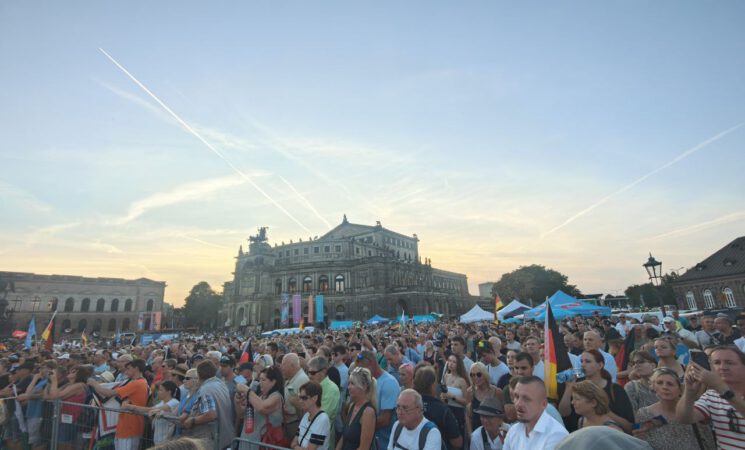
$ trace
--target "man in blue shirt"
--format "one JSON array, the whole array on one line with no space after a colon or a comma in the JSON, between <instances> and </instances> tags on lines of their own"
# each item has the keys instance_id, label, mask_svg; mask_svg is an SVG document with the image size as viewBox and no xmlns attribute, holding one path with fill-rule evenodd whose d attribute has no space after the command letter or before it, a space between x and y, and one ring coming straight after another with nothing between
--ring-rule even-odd
<instances>
[{"instance_id":1,"label":"man in blue shirt","mask_svg":"<svg viewBox=\"0 0 745 450\"><path fill-rule=\"evenodd\" d=\"M395 415L396 404L400 390L398 383L393 376L382 370L377 361L376 356L371 352L366 350L359 353L355 366L367 368L377 380L377 401L378 407L375 437L379 448L387 448L389 442L393 424L396 420Z\"/></svg>"}]
</instances>

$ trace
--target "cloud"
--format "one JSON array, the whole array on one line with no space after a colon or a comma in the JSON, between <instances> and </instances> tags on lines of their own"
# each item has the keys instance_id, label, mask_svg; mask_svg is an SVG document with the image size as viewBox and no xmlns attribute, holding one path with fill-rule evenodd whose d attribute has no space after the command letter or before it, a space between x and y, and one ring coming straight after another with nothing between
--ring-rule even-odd
<instances>
[{"instance_id":1,"label":"cloud","mask_svg":"<svg viewBox=\"0 0 745 450\"><path fill-rule=\"evenodd\" d=\"M1 181L0 182L0 198L14 198L18 200L23 207L27 207L40 212L50 212L54 209L50 205L40 200L31 193L17 186Z\"/></svg>"},{"instance_id":2,"label":"cloud","mask_svg":"<svg viewBox=\"0 0 745 450\"><path fill-rule=\"evenodd\" d=\"M134 202L130 205L127 215L113 221L114 224L121 225L128 223L138 218L149 211L181 203L203 199L216 192L244 184L247 180L238 176L223 177L203 180L187 183L176 187L170 191L157 193Z\"/></svg>"},{"instance_id":3,"label":"cloud","mask_svg":"<svg viewBox=\"0 0 745 450\"><path fill-rule=\"evenodd\" d=\"M46 240L58 233L62 231L74 228L82 224L79 222L71 222L69 223L65 223L53 225L41 228L34 231L29 234L26 239L26 245L33 245L42 240Z\"/></svg>"}]
</instances>

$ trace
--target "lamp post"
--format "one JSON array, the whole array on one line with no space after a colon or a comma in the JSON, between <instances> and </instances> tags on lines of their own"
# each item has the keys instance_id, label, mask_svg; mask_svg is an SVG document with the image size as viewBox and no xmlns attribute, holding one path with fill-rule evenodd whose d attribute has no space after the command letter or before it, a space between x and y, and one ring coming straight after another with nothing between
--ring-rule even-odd
<instances>
[{"instance_id":1,"label":"lamp post","mask_svg":"<svg viewBox=\"0 0 745 450\"><path fill-rule=\"evenodd\" d=\"M655 288L663 317L665 316L665 311L664 302L660 293L659 290L662 284L662 262L655 259L650 252L648 260L643 265L649 277L650 283Z\"/></svg>"}]
</instances>

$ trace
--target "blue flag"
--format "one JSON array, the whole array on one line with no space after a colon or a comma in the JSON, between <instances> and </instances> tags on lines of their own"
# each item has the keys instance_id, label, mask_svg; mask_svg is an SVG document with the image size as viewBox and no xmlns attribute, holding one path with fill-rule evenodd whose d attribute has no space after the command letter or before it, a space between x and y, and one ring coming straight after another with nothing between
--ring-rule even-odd
<instances>
[{"instance_id":1,"label":"blue flag","mask_svg":"<svg viewBox=\"0 0 745 450\"><path fill-rule=\"evenodd\" d=\"M36 333L35 320L33 316L29 323L27 334L25 340L25 347L26 349L30 349L32 345L33 340L36 336Z\"/></svg>"}]
</instances>

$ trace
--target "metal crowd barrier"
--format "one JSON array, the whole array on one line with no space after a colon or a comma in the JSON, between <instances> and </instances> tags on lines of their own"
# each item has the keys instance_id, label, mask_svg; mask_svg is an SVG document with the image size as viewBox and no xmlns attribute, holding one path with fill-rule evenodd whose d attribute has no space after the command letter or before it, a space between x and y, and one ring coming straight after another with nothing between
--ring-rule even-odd
<instances>
[{"instance_id":1,"label":"metal crowd barrier","mask_svg":"<svg viewBox=\"0 0 745 450\"><path fill-rule=\"evenodd\" d=\"M128 450L146 450L160 443L174 438L180 434L180 427L175 418L151 418L146 414L127 410L61 401L40 401L41 405L41 417L29 417L28 406L22 422L18 415L9 412L5 423L0 426L0 449L63 450L114 450L115 446L114 442L117 422L124 415L141 417L144 422L144 433L139 437L138 442L133 442ZM208 425L214 438L212 448L219 450L219 430L217 419ZM15 399L5 399L6 403Z\"/></svg>"},{"instance_id":2,"label":"metal crowd barrier","mask_svg":"<svg viewBox=\"0 0 745 450\"><path fill-rule=\"evenodd\" d=\"M279 450L290 450L290 449L283 447L265 443L261 443L263 442L238 437L234 439L231 448L233 450L262 450L266 449Z\"/></svg>"}]
</instances>

